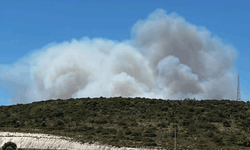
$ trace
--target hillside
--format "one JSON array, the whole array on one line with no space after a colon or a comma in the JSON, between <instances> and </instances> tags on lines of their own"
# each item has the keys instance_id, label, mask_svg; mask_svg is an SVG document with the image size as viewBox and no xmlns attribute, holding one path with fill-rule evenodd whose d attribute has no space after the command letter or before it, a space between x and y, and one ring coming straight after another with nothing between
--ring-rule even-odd
<instances>
[{"instance_id":1,"label":"hillside","mask_svg":"<svg viewBox=\"0 0 250 150\"><path fill-rule=\"evenodd\" d=\"M230 149L248 149L250 146L250 127L250 102L223 100L206 100L198 101L193 99L177 100L148 99L144 98L125 98L119 97L107 98L101 97L99 98L85 98L62 100L50 100L35 102L28 104L20 104L9 106L0 106L0 131L35 133L49 134L69 137L77 141L84 143L93 143L98 142L104 145L110 145L118 147L137 147L160 148L169 149L174 147L174 127L177 126L177 147L181 149L213 149L217 148Z\"/></svg>"}]
</instances>

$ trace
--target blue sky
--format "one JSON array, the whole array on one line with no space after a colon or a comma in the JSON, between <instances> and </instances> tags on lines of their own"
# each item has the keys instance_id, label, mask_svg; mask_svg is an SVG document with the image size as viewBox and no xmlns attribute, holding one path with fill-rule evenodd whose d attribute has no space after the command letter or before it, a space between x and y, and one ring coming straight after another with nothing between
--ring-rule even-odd
<instances>
[{"instance_id":1,"label":"blue sky","mask_svg":"<svg viewBox=\"0 0 250 150\"><path fill-rule=\"evenodd\" d=\"M64 41L71 41L71 39L80 39L86 36L90 38L99 37L119 41L125 40L131 38L131 29L138 20L143 19L158 8L164 9L168 14L174 12L185 19L188 22L196 26L200 26L204 27L214 35L219 37L226 44L232 45L238 51L239 55L236 64L237 71L240 76L241 86L241 92L242 98L245 102L250 98L248 92L250 89L249 79L250 73L250 62L249 39L250 32L249 28L250 24L250 8L249 10L250 1L246 0L231 1L221 0L199 1L201 0L177 0L173 1L163 0L125 1L107 0L103 1L99 0L86 1L76 0L21 0L0 0L0 65L11 65L27 55L53 42L60 43ZM10 96L9 88L5 86L0 86L0 105L8 105L12 103L8 100Z\"/></svg>"}]
</instances>

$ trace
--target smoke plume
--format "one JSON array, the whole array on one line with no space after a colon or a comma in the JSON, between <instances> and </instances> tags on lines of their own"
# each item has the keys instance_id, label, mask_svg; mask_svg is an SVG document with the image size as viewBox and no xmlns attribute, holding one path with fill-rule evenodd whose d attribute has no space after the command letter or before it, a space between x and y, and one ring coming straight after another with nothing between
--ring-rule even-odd
<instances>
[{"instance_id":1,"label":"smoke plume","mask_svg":"<svg viewBox=\"0 0 250 150\"><path fill-rule=\"evenodd\" d=\"M60 98L62 99L82 97L112 97L116 96L131 97L141 97L171 99L182 99L186 98L207 99L235 99L236 95L236 73L235 63L238 53L232 46L226 45L217 37L211 35L207 29L195 26L187 22L181 17L174 13L168 15L163 9L157 9L144 20L140 20L133 26L130 40L120 42L107 39L99 38L89 39L87 36L79 40L73 39L69 42L57 43L52 43L28 55L12 65L0 65L0 82L3 88L11 93L11 99L12 103L25 103L35 101Z\"/></svg>"}]
</instances>

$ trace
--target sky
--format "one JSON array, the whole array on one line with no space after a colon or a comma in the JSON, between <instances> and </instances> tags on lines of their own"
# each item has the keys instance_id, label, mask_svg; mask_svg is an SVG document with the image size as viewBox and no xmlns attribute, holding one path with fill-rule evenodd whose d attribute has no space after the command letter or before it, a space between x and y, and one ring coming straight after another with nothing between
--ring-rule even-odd
<instances>
[{"instance_id":1,"label":"sky","mask_svg":"<svg viewBox=\"0 0 250 150\"><path fill-rule=\"evenodd\" d=\"M250 88L249 71L250 58L249 43L250 9L248 8L250 1L246 0L231 1L219 0L204 1L196 0L177 0L173 1L165 0L123 1L107 0L103 1L99 0L86 1L76 0L21 0L0 0L0 105L9 105L51 99L66 98L110 96L161 98L166 99L182 99L186 98L207 99L211 98L236 100L237 80L237 75L240 75L241 100L248 101L250 97L249 92Z\"/></svg>"}]
</instances>

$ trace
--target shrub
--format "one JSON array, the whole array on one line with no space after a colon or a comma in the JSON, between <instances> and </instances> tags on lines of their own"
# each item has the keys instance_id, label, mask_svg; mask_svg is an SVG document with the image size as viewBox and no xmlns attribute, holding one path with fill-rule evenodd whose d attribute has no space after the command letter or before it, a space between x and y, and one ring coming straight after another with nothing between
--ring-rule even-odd
<instances>
[{"instance_id":1,"label":"shrub","mask_svg":"<svg viewBox=\"0 0 250 150\"><path fill-rule=\"evenodd\" d=\"M107 129L108 132L112 134L116 134L117 132L118 131L114 128L111 128ZM119 133L120 133L120 132L119 131Z\"/></svg>"},{"instance_id":2,"label":"shrub","mask_svg":"<svg viewBox=\"0 0 250 150\"><path fill-rule=\"evenodd\" d=\"M135 136L131 139L137 141L141 141L142 139L142 137L140 136Z\"/></svg>"},{"instance_id":3,"label":"shrub","mask_svg":"<svg viewBox=\"0 0 250 150\"><path fill-rule=\"evenodd\" d=\"M46 124L44 120L41 124L42 127L46 127Z\"/></svg>"},{"instance_id":4,"label":"shrub","mask_svg":"<svg viewBox=\"0 0 250 150\"><path fill-rule=\"evenodd\" d=\"M103 128L104 127L98 126L97 130L96 128L96 133L98 133L102 132Z\"/></svg>"},{"instance_id":5,"label":"shrub","mask_svg":"<svg viewBox=\"0 0 250 150\"><path fill-rule=\"evenodd\" d=\"M135 127L139 126L138 125L138 123L134 122L130 124L130 126Z\"/></svg>"},{"instance_id":6,"label":"shrub","mask_svg":"<svg viewBox=\"0 0 250 150\"><path fill-rule=\"evenodd\" d=\"M15 143L11 142L8 142L4 144L2 148L2 150L12 150L13 148L13 150L17 149L17 145Z\"/></svg>"},{"instance_id":7,"label":"shrub","mask_svg":"<svg viewBox=\"0 0 250 150\"><path fill-rule=\"evenodd\" d=\"M99 120L95 120L94 123L99 124L104 124L108 123L105 119L101 119Z\"/></svg>"},{"instance_id":8,"label":"shrub","mask_svg":"<svg viewBox=\"0 0 250 150\"><path fill-rule=\"evenodd\" d=\"M154 133L145 133L144 136L147 137L156 137L156 134Z\"/></svg>"},{"instance_id":9,"label":"shrub","mask_svg":"<svg viewBox=\"0 0 250 150\"><path fill-rule=\"evenodd\" d=\"M91 119L92 120L89 120L90 123L94 123L95 121Z\"/></svg>"},{"instance_id":10,"label":"shrub","mask_svg":"<svg viewBox=\"0 0 250 150\"><path fill-rule=\"evenodd\" d=\"M250 117L250 109L249 109L245 112L247 117Z\"/></svg>"},{"instance_id":11,"label":"shrub","mask_svg":"<svg viewBox=\"0 0 250 150\"><path fill-rule=\"evenodd\" d=\"M140 136L142 134L140 132L136 131L132 133L132 136Z\"/></svg>"},{"instance_id":12,"label":"shrub","mask_svg":"<svg viewBox=\"0 0 250 150\"><path fill-rule=\"evenodd\" d=\"M119 122L118 125L121 126L125 126L128 125L124 122Z\"/></svg>"},{"instance_id":13,"label":"shrub","mask_svg":"<svg viewBox=\"0 0 250 150\"><path fill-rule=\"evenodd\" d=\"M105 134L101 136L104 138L115 138L117 136Z\"/></svg>"},{"instance_id":14,"label":"shrub","mask_svg":"<svg viewBox=\"0 0 250 150\"><path fill-rule=\"evenodd\" d=\"M218 143L222 143L223 136L221 135L217 136L214 136L213 138L214 142Z\"/></svg>"},{"instance_id":15,"label":"shrub","mask_svg":"<svg viewBox=\"0 0 250 150\"><path fill-rule=\"evenodd\" d=\"M130 135L132 132L130 130L126 130L125 133L126 135Z\"/></svg>"},{"instance_id":16,"label":"shrub","mask_svg":"<svg viewBox=\"0 0 250 150\"><path fill-rule=\"evenodd\" d=\"M63 117L64 116L63 109L61 108L56 110L58 111L55 113L56 118L57 117Z\"/></svg>"},{"instance_id":17,"label":"shrub","mask_svg":"<svg viewBox=\"0 0 250 150\"><path fill-rule=\"evenodd\" d=\"M150 128L146 130L144 135L142 136L149 137L156 137L156 136L155 132L156 128Z\"/></svg>"},{"instance_id":18,"label":"shrub","mask_svg":"<svg viewBox=\"0 0 250 150\"><path fill-rule=\"evenodd\" d=\"M156 126L160 127L164 127L163 128L167 127L166 123L162 122L163 123L160 123Z\"/></svg>"},{"instance_id":19,"label":"shrub","mask_svg":"<svg viewBox=\"0 0 250 150\"><path fill-rule=\"evenodd\" d=\"M46 119L46 117L43 117L42 121L45 121Z\"/></svg>"},{"instance_id":20,"label":"shrub","mask_svg":"<svg viewBox=\"0 0 250 150\"><path fill-rule=\"evenodd\" d=\"M120 139L124 139L123 133L124 132L120 130L117 134L117 137Z\"/></svg>"},{"instance_id":21,"label":"shrub","mask_svg":"<svg viewBox=\"0 0 250 150\"><path fill-rule=\"evenodd\" d=\"M202 112L201 111L200 109L195 109L194 113L196 114L194 115L198 115Z\"/></svg>"},{"instance_id":22,"label":"shrub","mask_svg":"<svg viewBox=\"0 0 250 150\"><path fill-rule=\"evenodd\" d=\"M219 116L215 116L213 117L209 117L208 120L210 122L222 122L223 121L222 118L218 117Z\"/></svg>"},{"instance_id":23,"label":"shrub","mask_svg":"<svg viewBox=\"0 0 250 150\"><path fill-rule=\"evenodd\" d=\"M191 123L189 121L185 120L182 122L183 127L184 126L187 126Z\"/></svg>"},{"instance_id":24,"label":"shrub","mask_svg":"<svg viewBox=\"0 0 250 150\"><path fill-rule=\"evenodd\" d=\"M250 147L250 139L248 137L246 140L245 138L244 145L246 147Z\"/></svg>"},{"instance_id":25,"label":"shrub","mask_svg":"<svg viewBox=\"0 0 250 150\"><path fill-rule=\"evenodd\" d=\"M247 127L249 127L250 123L250 120L243 120L242 122L242 126Z\"/></svg>"},{"instance_id":26,"label":"shrub","mask_svg":"<svg viewBox=\"0 0 250 150\"><path fill-rule=\"evenodd\" d=\"M214 136L214 133L210 131L210 132L207 133L207 136L211 138L212 137Z\"/></svg>"},{"instance_id":27,"label":"shrub","mask_svg":"<svg viewBox=\"0 0 250 150\"><path fill-rule=\"evenodd\" d=\"M194 109L193 108L189 108L189 112L194 112Z\"/></svg>"},{"instance_id":28,"label":"shrub","mask_svg":"<svg viewBox=\"0 0 250 150\"><path fill-rule=\"evenodd\" d=\"M102 135L107 135L114 134L114 136L117 132L118 131L114 128L108 128L106 129L101 129Z\"/></svg>"},{"instance_id":29,"label":"shrub","mask_svg":"<svg viewBox=\"0 0 250 150\"><path fill-rule=\"evenodd\" d=\"M158 145L154 142L149 142L145 143L145 146L156 146Z\"/></svg>"},{"instance_id":30,"label":"shrub","mask_svg":"<svg viewBox=\"0 0 250 150\"><path fill-rule=\"evenodd\" d=\"M161 109L161 111L168 111L168 107L167 106L163 106Z\"/></svg>"},{"instance_id":31,"label":"shrub","mask_svg":"<svg viewBox=\"0 0 250 150\"><path fill-rule=\"evenodd\" d=\"M229 140L230 142L235 143L236 139L236 136L233 134L229 136Z\"/></svg>"},{"instance_id":32,"label":"shrub","mask_svg":"<svg viewBox=\"0 0 250 150\"><path fill-rule=\"evenodd\" d=\"M113 140L112 138L111 142L115 142L115 143L119 142L120 139L116 138L116 136L113 136Z\"/></svg>"},{"instance_id":33,"label":"shrub","mask_svg":"<svg viewBox=\"0 0 250 150\"><path fill-rule=\"evenodd\" d=\"M12 119L12 123L15 124L17 123L18 119L18 117L14 116Z\"/></svg>"},{"instance_id":34,"label":"shrub","mask_svg":"<svg viewBox=\"0 0 250 150\"><path fill-rule=\"evenodd\" d=\"M223 122L223 126L226 127L231 127L231 124L226 120L224 121Z\"/></svg>"},{"instance_id":35,"label":"shrub","mask_svg":"<svg viewBox=\"0 0 250 150\"><path fill-rule=\"evenodd\" d=\"M217 130L217 129L213 124L209 123L200 123L196 125L198 126L196 127L208 130Z\"/></svg>"},{"instance_id":36,"label":"shrub","mask_svg":"<svg viewBox=\"0 0 250 150\"><path fill-rule=\"evenodd\" d=\"M175 130L177 131L172 131L170 134L170 136L174 138L175 136L178 137L178 129Z\"/></svg>"},{"instance_id":37,"label":"shrub","mask_svg":"<svg viewBox=\"0 0 250 150\"><path fill-rule=\"evenodd\" d=\"M145 142L154 142L154 140L150 138L146 138L142 141Z\"/></svg>"},{"instance_id":38,"label":"shrub","mask_svg":"<svg viewBox=\"0 0 250 150\"><path fill-rule=\"evenodd\" d=\"M17 128L21 126L19 121L16 121L15 126L14 124L14 128Z\"/></svg>"},{"instance_id":39,"label":"shrub","mask_svg":"<svg viewBox=\"0 0 250 150\"><path fill-rule=\"evenodd\" d=\"M235 143L238 145L243 146L244 144L244 136L239 136L241 137L237 138Z\"/></svg>"},{"instance_id":40,"label":"shrub","mask_svg":"<svg viewBox=\"0 0 250 150\"><path fill-rule=\"evenodd\" d=\"M39 108L40 107L37 106L33 107L30 111L30 116L34 116L33 117L39 112Z\"/></svg>"},{"instance_id":41,"label":"shrub","mask_svg":"<svg viewBox=\"0 0 250 150\"><path fill-rule=\"evenodd\" d=\"M76 127L71 131L80 132L87 131L88 129L87 130L88 126L84 125L81 126L77 127Z\"/></svg>"},{"instance_id":42,"label":"shrub","mask_svg":"<svg viewBox=\"0 0 250 150\"><path fill-rule=\"evenodd\" d=\"M59 126L63 126L64 124L64 122L63 121L59 119L58 121L57 119L57 125Z\"/></svg>"}]
</instances>

